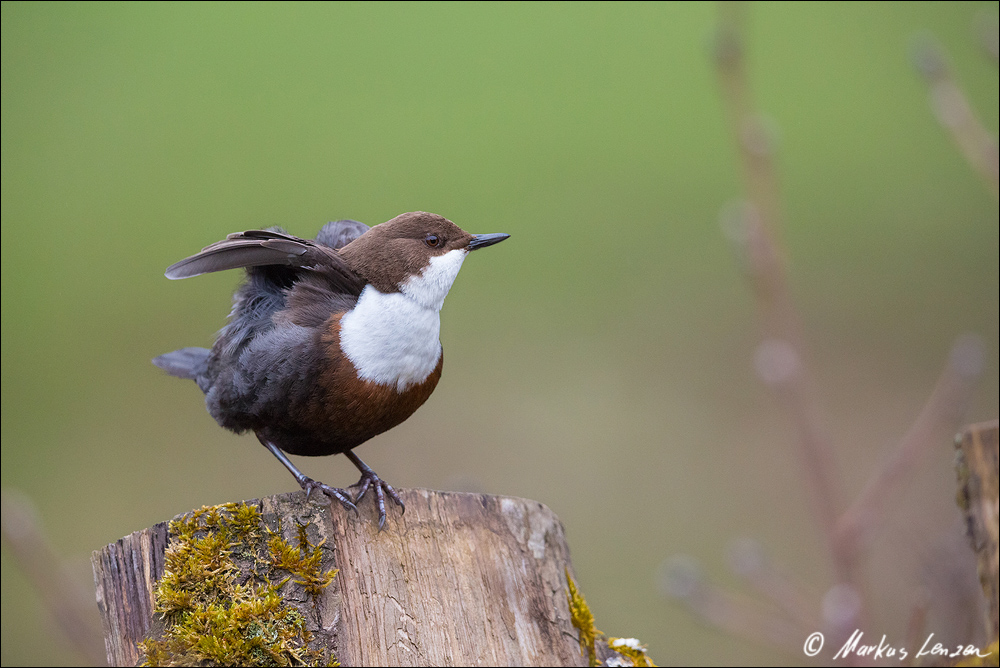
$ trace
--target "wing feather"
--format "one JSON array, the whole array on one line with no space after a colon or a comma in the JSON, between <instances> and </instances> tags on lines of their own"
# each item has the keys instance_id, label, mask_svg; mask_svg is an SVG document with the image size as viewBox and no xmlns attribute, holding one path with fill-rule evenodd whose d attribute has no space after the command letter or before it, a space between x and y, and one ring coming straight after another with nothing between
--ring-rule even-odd
<instances>
[{"instance_id":1,"label":"wing feather","mask_svg":"<svg viewBox=\"0 0 1000 668\"><path fill-rule=\"evenodd\" d=\"M339 221L326 225L315 242L272 230L252 230L228 235L225 239L207 246L200 252L171 265L166 271L167 278L176 280L229 269L246 268L252 278L238 293L238 301L252 306L261 300L254 297L269 295L275 299L264 300L269 306L259 313L252 309L254 315L245 322L268 322L276 310L289 309L288 318L297 324L315 326L322 323L332 313L351 308L364 288L366 281L353 271L333 246L362 233L368 227L354 221ZM277 270L255 269L273 267Z\"/></svg>"},{"instance_id":2,"label":"wing feather","mask_svg":"<svg viewBox=\"0 0 1000 668\"><path fill-rule=\"evenodd\" d=\"M205 247L201 251L170 266L165 273L167 278L176 280L224 270L260 266L287 266L301 268L327 269L348 276L354 275L340 256L328 248L311 241L267 230L251 230L244 232L231 234L225 239Z\"/></svg>"}]
</instances>

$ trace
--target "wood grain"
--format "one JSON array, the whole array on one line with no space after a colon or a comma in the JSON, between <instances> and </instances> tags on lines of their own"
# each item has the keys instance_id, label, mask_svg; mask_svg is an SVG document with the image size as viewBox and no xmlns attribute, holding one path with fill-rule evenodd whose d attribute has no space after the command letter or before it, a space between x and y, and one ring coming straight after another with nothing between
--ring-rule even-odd
<instances>
[{"instance_id":1,"label":"wood grain","mask_svg":"<svg viewBox=\"0 0 1000 668\"><path fill-rule=\"evenodd\" d=\"M344 605L339 658L346 665L583 665L577 638L570 621L566 595L565 568L571 565L562 526L554 514L542 504L517 498L411 490L404 497L406 514L392 516L381 535L373 521L355 522L339 507L334 518L336 564L342 571L337 581Z\"/></svg>"},{"instance_id":2,"label":"wood grain","mask_svg":"<svg viewBox=\"0 0 1000 668\"><path fill-rule=\"evenodd\" d=\"M101 615L109 666L133 666L142 658L135 644L146 637L153 619L153 593L156 581L162 576L164 567L164 553L167 543L167 523L163 522L125 537L93 553L92 562L94 571L97 602Z\"/></svg>"},{"instance_id":3,"label":"wood grain","mask_svg":"<svg viewBox=\"0 0 1000 668\"><path fill-rule=\"evenodd\" d=\"M1000 457L1000 423L994 421L971 425L955 439L958 453L957 466L959 485L957 500L965 515L967 535L977 556L979 578L987 603L986 628L989 638L996 639L1000 628L1000 615L998 611L998 572L1000 568L1000 552L998 548L998 534L1000 530L1000 485L998 481L998 464Z\"/></svg>"},{"instance_id":4,"label":"wood grain","mask_svg":"<svg viewBox=\"0 0 1000 668\"><path fill-rule=\"evenodd\" d=\"M340 573L315 601L300 595L302 589L288 586L286 603L298 606L309 620L315 641L332 650L342 665L586 665L570 617L567 601L566 571L572 568L563 528L557 517L543 504L521 498L398 489L407 509L402 515L392 506L384 531L378 532L375 505L367 498L361 504L361 517L316 497L307 502L301 491L248 502L261 508L263 524L292 538L298 525L307 523L310 542L323 543L324 567L339 567ZM141 658L135 644L158 629L153 616L153 590L163 571L163 556L168 539L166 522L126 537L94 553L95 582L104 625L109 661L114 665L135 665Z\"/></svg>"}]
</instances>

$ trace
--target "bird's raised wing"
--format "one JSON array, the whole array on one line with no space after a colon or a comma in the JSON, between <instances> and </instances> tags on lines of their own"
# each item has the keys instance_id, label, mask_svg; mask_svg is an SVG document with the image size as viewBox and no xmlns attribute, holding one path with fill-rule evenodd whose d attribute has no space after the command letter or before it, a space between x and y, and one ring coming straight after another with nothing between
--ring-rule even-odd
<instances>
[{"instance_id":1,"label":"bird's raised wing","mask_svg":"<svg viewBox=\"0 0 1000 668\"><path fill-rule=\"evenodd\" d=\"M366 282L351 269L337 251L328 246L273 230L250 230L228 235L226 239L207 246L200 252L171 265L165 272L166 277L176 280L229 269L273 266L290 268L294 273L288 277L297 276L296 283L310 274L315 278L308 283L320 282L325 290L337 294L355 297L360 294Z\"/></svg>"},{"instance_id":2,"label":"bird's raised wing","mask_svg":"<svg viewBox=\"0 0 1000 668\"><path fill-rule=\"evenodd\" d=\"M317 264L320 255L328 255L313 242L275 231L261 230L252 230L231 234L225 239L205 247L201 251L170 266L164 274L170 279L181 279L218 271L257 266L278 265L301 267Z\"/></svg>"}]
</instances>

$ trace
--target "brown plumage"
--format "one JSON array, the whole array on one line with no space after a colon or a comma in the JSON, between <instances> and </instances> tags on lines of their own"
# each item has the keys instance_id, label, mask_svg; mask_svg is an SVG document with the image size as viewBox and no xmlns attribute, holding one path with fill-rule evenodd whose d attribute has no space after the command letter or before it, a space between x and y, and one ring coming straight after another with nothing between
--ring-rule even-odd
<instances>
[{"instance_id":1,"label":"brown plumage","mask_svg":"<svg viewBox=\"0 0 1000 668\"><path fill-rule=\"evenodd\" d=\"M422 212L404 214L371 229L353 220L326 224L313 242L273 229L238 232L169 267L166 276L175 279L235 268L245 268L248 280L236 291L230 319L212 349L186 348L155 358L154 363L176 376L195 380L205 394L208 410L222 426L239 433L250 430L292 473L307 492L317 488L351 508L372 485L378 498L381 526L385 518L383 492L402 505L394 491L350 450L402 422L427 400L440 379L443 356L437 336L440 307L468 251L501 242L507 234L471 235L441 216ZM281 452L311 456L345 453L363 473L356 497L305 477Z\"/></svg>"}]
</instances>

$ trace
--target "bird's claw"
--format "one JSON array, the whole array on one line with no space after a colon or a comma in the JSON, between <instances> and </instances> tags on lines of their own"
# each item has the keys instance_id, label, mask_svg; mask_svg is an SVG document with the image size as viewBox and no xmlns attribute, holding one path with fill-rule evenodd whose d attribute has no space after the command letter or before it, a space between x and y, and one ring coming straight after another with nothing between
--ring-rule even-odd
<instances>
[{"instance_id":1,"label":"bird's claw","mask_svg":"<svg viewBox=\"0 0 1000 668\"><path fill-rule=\"evenodd\" d=\"M339 488L335 488L305 476L299 482L301 487L306 493L306 500L308 501L313 491L318 489L327 496L340 502L344 507L357 513L358 511L356 506L351 500L347 491Z\"/></svg>"},{"instance_id":2,"label":"bird's claw","mask_svg":"<svg viewBox=\"0 0 1000 668\"><path fill-rule=\"evenodd\" d=\"M372 470L363 471L360 480L351 488L359 488L354 498L354 503L358 504L371 487L375 490L379 515L379 531L383 529L386 519L385 498L387 494L405 513L405 505L393 487L379 477Z\"/></svg>"}]
</instances>

